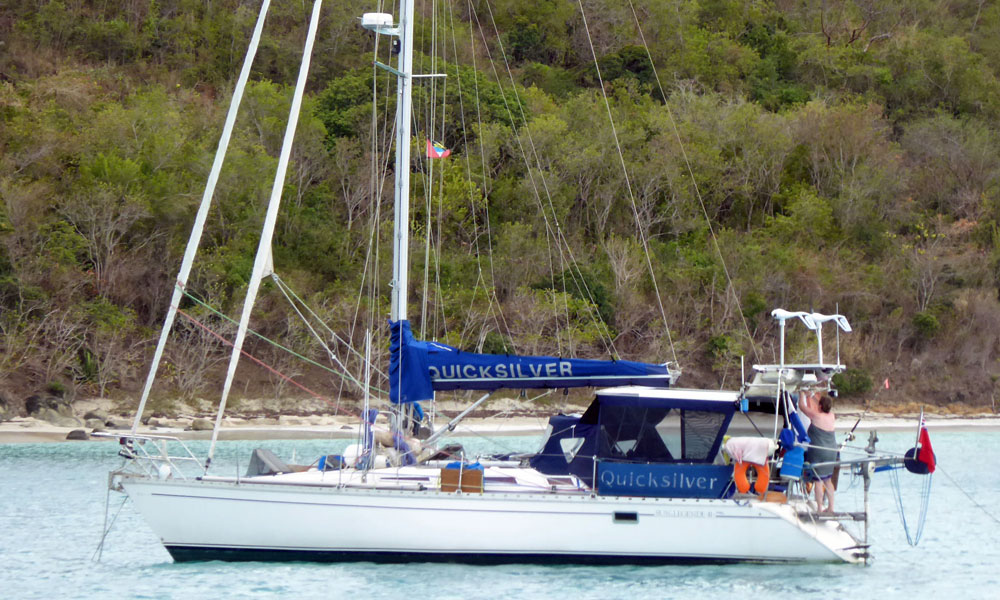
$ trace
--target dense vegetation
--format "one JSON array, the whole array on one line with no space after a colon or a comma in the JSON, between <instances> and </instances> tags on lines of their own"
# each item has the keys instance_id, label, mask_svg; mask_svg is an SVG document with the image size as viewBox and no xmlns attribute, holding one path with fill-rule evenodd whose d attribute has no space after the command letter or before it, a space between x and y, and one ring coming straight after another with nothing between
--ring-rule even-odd
<instances>
[{"instance_id":1,"label":"dense vegetation","mask_svg":"<svg viewBox=\"0 0 1000 600\"><path fill-rule=\"evenodd\" d=\"M840 380L843 393L870 399L886 377L895 385L878 400L991 406L1000 367L1000 5L978 0L634 0L634 4L599 0L478 0L418 4L417 67L449 74L448 80L422 80L415 93L412 318L431 336L469 349L679 360L688 385L735 385L740 357L773 360L772 307L845 313L856 328L841 340L842 359L855 368ZM0 5L0 394L9 406L42 389L132 397L141 385L259 6L255 0L35 0ZM373 102L373 56L388 62L389 45L358 27L356 16L376 9L375 1L326 3L274 246L275 270L336 331L363 347L363 322L385 323L392 189L390 148L393 84L382 71ZM280 146L311 2L274 1L191 283L184 313L226 336L233 327L207 307L238 317ZM214 395L225 347L192 320L181 318L163 368L161 394ZM266 286L252 326L265 335L317 356L317 345L274 286ZM279 369L338 390L283 353L257 340L248 349ZM444 161L423 160L423 138L442 140L454 153ZM375 279L364 265L374 224L379 250ZM237 393L257 393L268 376L244 366L244 376L261 380ZM429 290L423 287L425 240L431 248ZM806 339L795 338L792 352L806 351Z\"/></svg>"}]
</instances>

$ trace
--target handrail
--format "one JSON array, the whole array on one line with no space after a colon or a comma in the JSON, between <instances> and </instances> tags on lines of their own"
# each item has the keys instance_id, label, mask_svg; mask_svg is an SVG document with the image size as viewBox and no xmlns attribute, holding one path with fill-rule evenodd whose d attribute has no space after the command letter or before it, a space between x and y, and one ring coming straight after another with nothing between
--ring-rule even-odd
<instances>
[{"instance_id":1,"label":"handrail","mask_svg":"<svg viewBox=\"0 0 1000 600\"><path fill-rule=\"evenodd\" d=\"M174 436L150 434L119 434L104 432L95 432L92 437L117 438L121 447L118 454L127 460L131 460L133 465L149 478L158 477L174 476L185 480L190 479L184 472L182 465L187 464L201 465L201 461L187 446L182 440ZM183 449L184 455L171 455L168 451L169 442L175 442ZM165 465L169 468L169 473L163 474L160 468ZM147 441L157 451L152 453L147 449Z\"/></svg>"}]
</instances>

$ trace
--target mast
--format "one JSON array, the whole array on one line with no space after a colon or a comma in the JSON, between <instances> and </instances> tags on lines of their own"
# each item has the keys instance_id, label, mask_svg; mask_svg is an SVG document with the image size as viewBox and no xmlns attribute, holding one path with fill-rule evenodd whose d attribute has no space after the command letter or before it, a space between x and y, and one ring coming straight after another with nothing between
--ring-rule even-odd
<instances>
[{"instance_id":1,"label":"mast","mask_svg":"<svg viewBox=\"0 0 1000 600\"><path fill-rule=\"evenodd\" d=\"M401 50L398 61L397 84L396 143L393 256L393 274L390 318L395 322L407 318L408 263L409 249L409 196L412 89L413 20L414 0L401 0L399 30Z\"/></svg>"},{"instance_id":2,"label":"mast","mask_svg":"<svg viewBox=\"0 0 1000 600\"><path fill-rule=\"evenodd\" d=\"M400 18L398 26L393 26L393 16L387 13L364 13L361 20L361 26L380 35L398 36L399 40L398 69L375 60L374 65L397 76L396 146L393 255L393 269L390 318L394 322L407 319L407 301L409 254L409 198L412 109L412 87L414 79L423 78L446 77L446 74L413 74L413 50L414 0L400 0Z\"/></svg>"}]
</instances>

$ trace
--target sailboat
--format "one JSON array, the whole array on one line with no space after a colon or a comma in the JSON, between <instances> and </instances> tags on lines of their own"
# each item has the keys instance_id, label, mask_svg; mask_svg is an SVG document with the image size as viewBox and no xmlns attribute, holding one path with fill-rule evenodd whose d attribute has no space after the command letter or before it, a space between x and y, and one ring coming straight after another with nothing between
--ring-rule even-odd
<instances>
[{"instance_id":1,"label":"sailboat","mask_svg":"<svg viewBox=\"0 0 1000 600\"><path fill-rule=\"evenodd\" d=\"M364 14L361 25L380 34L399 37L399 66L379 65L397 76L395 231L390 329L389 401L404 408L448 390L482 390L488 394L500 389L599 387L583 414L552 416L540 451L532 454L470 457L439 452L432 446L452 430L458 417L416 446L401 418L387 440L376 440L374 411L363 411L361 442L339 456L324 456L307 468L293 467L266 450L255 450L246 473L227 477L210 472L212 453L256 290L270 265L269 246L282 185L276 180L208 455L203 462L174 437L140 434L137 427L162 348L158 346L132 431L119 437L123 466L110 474L110 488L126 494L175 560L230 560L405 561L631 563L764 561L865 563L869 557L867 496L874 469L903 465L904 457L874 451L874 441L856 458L839 457L835 463L864 480L865 507L858 512L822 513L806 492L807 473L821 465L804 463L801 455L810 442L798 410L797 395L804 390L829 389L831 377L847 368L839 361L839 334L852 331L845 316L775 310L772 315L779 325L781 352L777 364L756 365L739 390L727 391L676 388L676 372L666 364L481 354L415 338L407 319L409 164L414 0L403 0L397 25L391 14ZM785 326L797 323L816 334L818 360L803 364L785 362ZM290 146L319 10L316 0L286 139ZM838 356L832 363L823 360L823 327L833 325L837 330ZM198 244L190 241L172 303L176 306ZM268 4L265 0L250 49L255 49ZM761 432L751 415L773 419ZM237 98L249 69L247 62L237 87ZM283 148L278 172L287 164L287 148ZM223 137L231 130L232 107ZM863 534L850 530L860 522ZM758 435L745 435L751 424Z\"/></svg>"}]
</instances>

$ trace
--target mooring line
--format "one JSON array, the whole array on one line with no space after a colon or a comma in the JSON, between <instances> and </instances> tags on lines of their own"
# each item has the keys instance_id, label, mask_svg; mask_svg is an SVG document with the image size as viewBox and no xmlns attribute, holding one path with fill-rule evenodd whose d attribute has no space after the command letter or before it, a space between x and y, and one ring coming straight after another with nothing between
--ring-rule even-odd
<instances>
[{"instance_id":1,"label":"mooring line","mask_svg":"<svg viewBox=\"0 0 1000 600\"><path fill-rule=\"evenodd\" d=\"M949 474L944 470L940 464L937 464L936 469L944 474L955 487L965 495L972 504L980 510L993 521L998 524L1000 524L1000 519L988 511L984 506L980 504Z\"/></svg>"},{"instance_id":2,"label":"mooring line","mask_svg":"<svg viewBox=\"0 0 1000 600\"><path fill-rule=\"evenodd\" d=\"M110 487L108 488L106 499L105 522L106 526L96 549L90 560L99 562L103 553L103 549L107 536L112 528L129 497L126 495L111 521L109 525L107 522L108 507L110 499Z\"/></svg>"}]
</instances>

